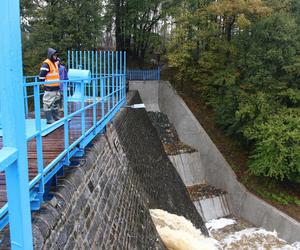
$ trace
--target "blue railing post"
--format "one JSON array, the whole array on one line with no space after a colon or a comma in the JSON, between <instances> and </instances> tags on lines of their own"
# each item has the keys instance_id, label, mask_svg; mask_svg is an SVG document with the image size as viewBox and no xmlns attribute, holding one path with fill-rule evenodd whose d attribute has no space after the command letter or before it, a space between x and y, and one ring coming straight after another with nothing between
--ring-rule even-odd
<instances>
[{"instance_id":1,"label":"blue railing post","mask_svg":"<svg viewBox=\"0 0 300 250\"><path fill-rule=\"evenodd\" d=\"M6 179L6 187L8 200L9 214L10 234L11 246L13 250L20 249L32 250L32 233L29 194L28 172L27 151L27 146L25 134L25 120L23 88L22 84L23 80L22 71L21 29L20 28L20 5L19 0L11 0L9 1L0 1L0 14L1 18L0 27L1 36L0 43L1 51L0 70L1 74L0 95L1 106L6 108L1 110L2 116L3 142L4 147L11 147L17 149L17 159L14 163L7 167L5 171Z\"/></svg>"},{"instance_id":2,"label":"blue railing post","mask_svg":"<svg viewBox=\"0 0 300 250\"><path fill-rule=\"evenodd\" d=\"M37 162L37 166L38 174L41 174L41 179L39 185L38 196L39 202L38 207L39 207L43 200L44 188L45 182L44 184L43 168L44 170L43 163L43 150L41 130L41 123L40 102L40 86L36 84L34 87L34 103L35 119L35 123L36 129L39 133L36 137L36 142ZM35 83L37 83L37 79L35 79Z\"/></svg>"},{"instance_id":3,"label":"blue railing post","mask_svg":"<svg viewBox=\"0 0 300 250\"><path fill-rule=\"evenodd\" d=\"M120 84L119 78L120 80L119 76L118 63L118 59L119 51L116 51L116 103L119 103L119 82Z\"/></svg>"},{"instance_id":4,"label":"blue railing post","mask_svg":"<svg viewBox=\"0 0 300 250\"><path fill-rule=\"evenodd\" d=\"M71 64L70 61L71 57L70 52L69 50L67 56L68 57L67 60L67 66L69 69Z\"/></svg>"},{"instance_id":5,"label":"blue railing post","mask_svg":"<svg viewBox=\"0 0 300 250\"><path fill-rule=\"evenodd\" d=\"M74 51L70 52L72 53L72 60L71 64L68 65L68 69L73 68L74 68L74 59L75 61Z\"/></svg>"},{"instance_id":6,"label":"blue railing post","mask_svg":"<svg viewBox=\"0 0 300 250\"><path fill-rule=\"evenodd\" d=\"M67 82L64 82L63 85L63 102L64 118L67 118L68 116L68 85L71 83ZM66 151L69 147L69 128L68 119L65 119L64 124L64 148ZM65 165L69 165L69 152L65 160Z\"/></svg>"},{"instance_id":7,"label":"blue railing post","mask_svg":"<svg viewBox=\"0 0 300 250\"><path fill-rule=\"evenodd\" d=\"M87 69L85 68L86 64L86 51L83 51L83 59L84 57L83 61L83 65L82 62L82 52L81 49L79 53L80 55L80 64L82 67L82 69Z\"/></svg>"},{"instance_id":8,"label":"blue railing post","mask_svg":"<svg viewBox=\"0 0 300 250\"><path fill-rule=\"evenodd\" d=\"M111 78L110 73L110 51L107 52L108 56L107 61L108 66L107 75L108 76L107 81L108 79L107 86L107 98L108 100L107 99L108 103L108 112L110 112L110 102L111 98L110 93L111 93L110 88L110 76Z\"/></svg>"},{"instance_id":9,"label":"blue railing post","mask_svg":"<svg viewBox=\"0 0 300 250\"><path fill-rule=\"evenodd\" d=\"M97 115L96 111L97 113L96 106L96 84L97 86L96 82L97 84L96 80L97 82L96 78L93 78L92 83L93 93L92 91L93 95L93 105L94 103L93 108L93 127L96 127L97 119Z\"/></svg>"},{"instance_id":10,"label":"blue railing post","mask_svg":"<svg viewBox=\"0 0 300 250\"><path fill-rule=\"evenodd\" d=\"M123 69L123 65L122 67L123 63L123 53L121 50L120 57L120 72L121 76L123 75L121 74L124 74ZM122 101L123 97L123 78L122 76L121 78L120 85L120 98Z\"/></svg>"},{"instance_id":11,"label":"blue railing post","mask_svg":"<svg viewBox=\"0 0 300 250\"><path fill-rule=\"evenodd\" d=\"M127 68L126 63L126 51L124 51L124 68L123 73L124 71L123 86L123 98L127 97L126 96L126 66Z\"/></svg>"},{"instance_id":12,"label":"blue railing post","mask_svg":"<svg viewBox=\"0 0 300 250\"><path fill-rule=\"evenodd\" d=\"M87 54L88 58L87 67L88 70L92 70L90 68L90 51L88 51Z\"/></svg>"},{"instance_id":13,"label":"blue railing post","mask_svg":"<svg viewBox=\"0 0 300 250\"><path fill-rule=\"evenodd\" d=\"M27 87L26 86L22 89L24 89L24 98L25 112L25 117L27 117L28 113L28 99L27 95L28 97L27 91ZM26 82L26 78L24 76L24 82ZM0 110L1 112L1 108Z\"/></svg>"},{"instance_id":14,"label":"blue railing post","mask_svg":"<svg viewBox=\"0 0 300 250\"><path fill-rule=\"evenodd\" d=\"M98 76L99 78L98 71L98 51L96 51L95 54L95 70L96 84L96 91L95 89L96 93L96 97L98 97Z\"/></svg>"},{"instance_id":15,"label":"blue railing post","mask_svg":"<svg viewBox=\"0 0 300 250\"><path fill-rule=\"evenodd\" d=\"M100 88L101 104L101 120L105 119L104 118L105 113L104 106L105 99L104 98L104 79L106 78L102 77L100 79Z\"/></svg>"},{"instance_id":16,"label":"blue railing post","mask_svg":"<svg viewBox=\"0 0 300 250\"><path fill-rule=\"evenodd\" d=\"M106 53L107 55L106 51L104 51L103 56L104 57L103 64L104 67L103 72L103 76L107 76L106 67ZM106 82L104 82L105 84L104 88L104 92L103 94L105 97L107 92L106 89Z\"/></svg>"},{"instance_id":17,"label":"blue railing post","mask_svg":"<svg viewBox=\"0 0 300 250\"><path fill-rule=\"evenodd\" d=\"M115 102L115 92L114 94L115 89L114 84L115 86L115 78L114 74L115 76L114 65L114 51L112 51L112 68L111 66L112 72L112 77L111 88L112 92L111 90L112 94L112 105L113 109L115 105L114 100Z\"/></svg>"},{"instance_id":18,"label":"blue railing post","mask_svg":"<svg viewBox=\"0 0 300 250\"><path fill-rule=\"evenodd\" d=\"M81 86L80 84L81 88L81 109L83 109L85 105L85 81L81 81ZM85 110L84 110L82 111L81 112L81 123L82 135L86 134L85 133Z\"/></svg>"},{"instance_id":19,"label":"blue railing post","mask_svg":"<svg viewBox=\"0 0 300 250\"><path fill-rule=\"evenodd\" d=\"M78 68L78 51L75 51L75 63L73 68L76 69Z\"/></svg>"}]
</instances>

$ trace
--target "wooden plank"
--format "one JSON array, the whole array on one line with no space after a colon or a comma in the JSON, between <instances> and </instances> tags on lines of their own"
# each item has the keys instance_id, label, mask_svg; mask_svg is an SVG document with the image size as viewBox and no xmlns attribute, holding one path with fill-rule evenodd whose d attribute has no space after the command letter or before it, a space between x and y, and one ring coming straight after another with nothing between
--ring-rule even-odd
<instances>
[{"instance_id":1,"label":"wooden plank","mask_svg":"<svg viewBox=\"0 0 300 250\"><path fill-rule=\"evenodd\" d=\"M61 126L55 130L42 138L43 144L43 156L44 166L46 166L54 160L64 149L64 126ZM37 166L36 145L36 141L37 140L33 139L27 143L28 150L28 154L29 180L32 180L37 174ZM68 134L70 144L72 143L81 136L81 114L80 114L73 117L69 122L69 136ZM6 196L5 177L5 173L0 173L0 208L5 204L7 200ZM94 109L90 108L85 111L85 118L86 120L85 125L86 131L93 126L93 110ZM80 103L70 102L68 109L69 114L81 108ZM101 102L96 107L96 111L97 121L101 120ZM107 114L108 103L106 102L104 106L104 113ZM0 150L3 146L2 139L0 136ZM34 117L33 113L30 117ZM90 102L85 105L91 104ZM112 102L110 106L112 108Z\"/></svg>"}]
</instances>

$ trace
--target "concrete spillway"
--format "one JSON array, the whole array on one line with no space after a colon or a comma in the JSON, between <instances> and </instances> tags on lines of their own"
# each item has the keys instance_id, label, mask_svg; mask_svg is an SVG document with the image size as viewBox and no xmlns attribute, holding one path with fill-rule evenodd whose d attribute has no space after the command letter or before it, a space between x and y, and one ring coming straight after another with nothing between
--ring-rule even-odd
<instances>
[{"instance_id":1,"label":"concrete spillway","mask_svg":"<svg viewBox=\"0 0 300 250\"><path fill-rule=\"evenodd\" d=\"M259 198L248 192L242 184L238 182L237 178L231 168L192 113L180 97L172 87L169 82L161 81L132 81L130 84L130 90L138 90L144 103L148 111L160 111L167 115L169 119L174 125L181 140L185 143L197 149L198 153L188 156L175 156L170 158L186 185L197 184L204 182L226 191L230 213L249 222L253 225L264 228L271 231L276 230L280 237L290 242L300 241L300 223L265 202Z\"/></svg>"}]
</instances>

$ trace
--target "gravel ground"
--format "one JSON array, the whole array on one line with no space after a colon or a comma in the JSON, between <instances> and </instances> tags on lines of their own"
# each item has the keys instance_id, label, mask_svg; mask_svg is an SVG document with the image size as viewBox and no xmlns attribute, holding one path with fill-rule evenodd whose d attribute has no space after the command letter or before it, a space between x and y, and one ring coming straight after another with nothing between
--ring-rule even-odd
<instances>
[{"instance_id":1,"label":"gravel ground","mask_svg":"<svg viewBox=\"0 0 300 250\"><path fill-rule=\"evenodd\" d=\"M187 189L190 195L191 200L193 201L197 201L201 199L213 198L214 197L224 194L226 194L226 192L220 189L218 189L214 187L207 184L197 184L199 185L195 185L187 187Z\"/></svg>"},{"instance_id":2,"label":"gravel ground","mask_svg":"<svg viewBox=\"0 0 300 250\"><path fill-rule=\"evenodd\" d=\"M160 139L163 144L165 151L168 155L175 155L185 153L191 153L196 152L196 150L188 145L187 145L180 141L180 140L177 133L175 128L166 115L160 112L155 112L149 111L148 115L154 127L155 127L157 132Z\"/></svg>"}]
</instances>

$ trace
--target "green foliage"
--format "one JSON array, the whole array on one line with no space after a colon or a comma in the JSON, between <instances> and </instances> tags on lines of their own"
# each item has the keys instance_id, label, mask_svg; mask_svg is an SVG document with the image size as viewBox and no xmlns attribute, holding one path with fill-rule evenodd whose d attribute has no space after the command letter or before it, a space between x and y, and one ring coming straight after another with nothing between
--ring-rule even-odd
<instances>
[{"instance_id":1,"label":"green foliage","mask_svg":"<svg viewBox=\"0 0 300 250\"><path fill-rule=\"evenodd\" d=\"M255 124L252 133L250 134L251 138L255 140L255 148L252 153L250 167L251 172L257 175L262 175L282 180L286 178L297 182L300 181L300 133L300 109L296 110L282 109L279 113L268 117L267 121L259 124Z\"/></svg>"},{"instance_id":2,"label":"green foliage","mask_svg":"<svg viewBox=\"0 0 300 250\"><path fill-rule=\"evenodd\" d=\"M300 206L300 200L295 196L290 195L283 193L278 193L270 192L260 189L259 189L255 191L264 198L266 199L275 201L279 203L280 204L285 205L294 204L298 206Z\"/></svg>"},{"instance_id":3,"label":"green foliage","mask_svg":"<svg viewBox=\"0 0 300 250\"><path fill-rule=\"evenodd\" d=\"M61 57L66 60L66 54L68 49L88 49L95 48L100 45L98 41L101 39L101 25L103 28L103 23L101 18L102 6L101 1L97 1L83 0L79 1L75 0L70 0L60 1L49 0L45 1L22 1L22 19L26 21L23 25L23 53L25 74L37 74L41 62L46 56L47 48L52 47L60 51Z\"/></svg>"},{"instance_id":4,"label":"green foliage","mask_svg":"<svg viewBox=\"0 0 300 250\"><path fill-rule=\"evenodd\" d=\"M215 110L216 120L226 133L242 140L243 144L248 145L251 152L249 168L253 174L300 183L300 122L299 118L300 98L300 6L299 1L293 0L243 1L245 0L231 1L227 0L213 1L200 0L192 9L184 0L181 7L181 11L176 18L178 24L174 30L168 49L169 65L178 71L177 77L195 85L203 99Z\"/></svg>"}]
</instances>

